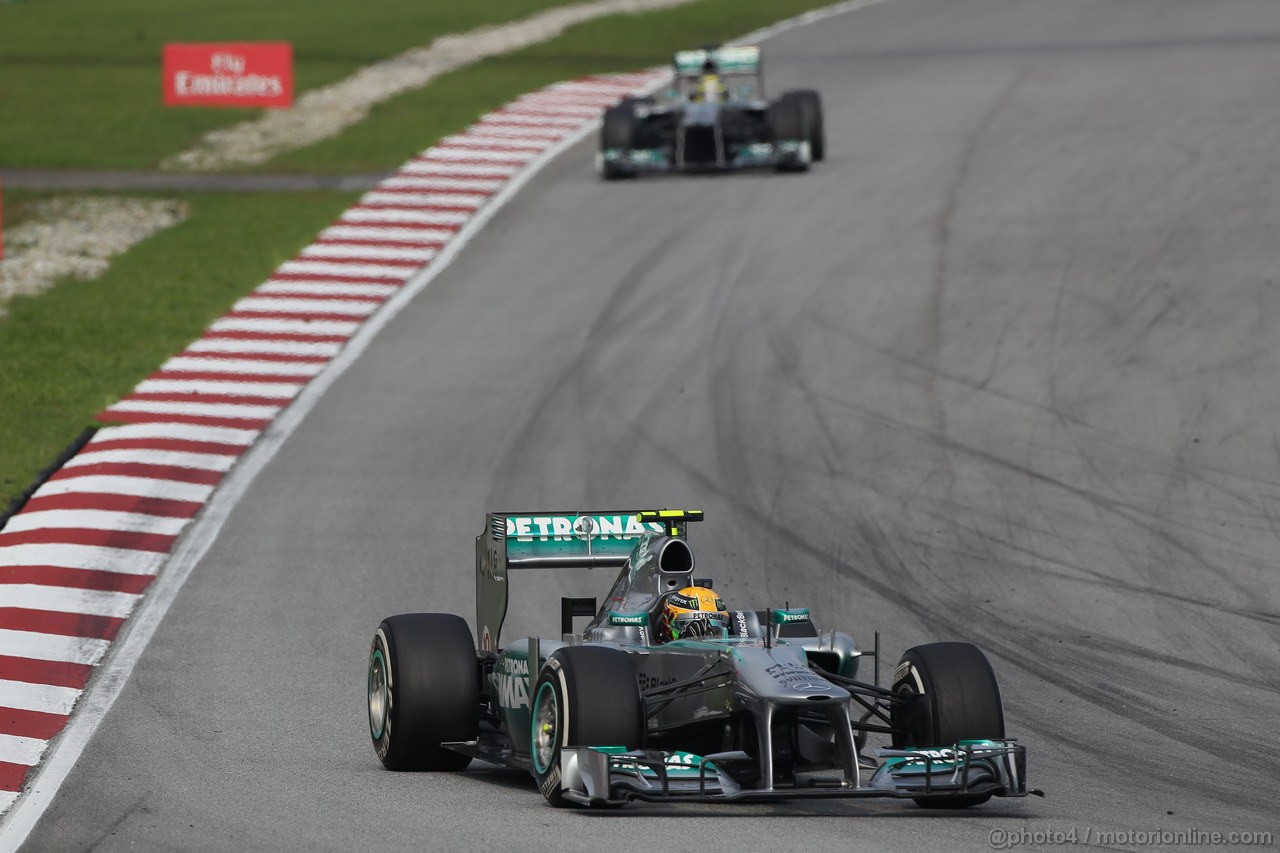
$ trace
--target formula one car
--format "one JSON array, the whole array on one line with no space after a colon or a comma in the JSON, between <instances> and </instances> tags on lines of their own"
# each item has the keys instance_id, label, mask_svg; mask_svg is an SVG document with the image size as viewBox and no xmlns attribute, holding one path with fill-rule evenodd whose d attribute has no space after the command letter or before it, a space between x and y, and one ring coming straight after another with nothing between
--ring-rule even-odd
<instances>
[{"instance_id":1,"label":"formula one car","mask_svg":"<svg viewBox=\"0 0 1280 853\"><path fill-rule=\"evenodd\" d=\"M966 643L937 643L913 647L902 656L889 688L879 686L879 650L861 651L848 634L817 629L805 608L725 611L710 579L696 578L686 525L703 517L697 510L566 513L489 513L476 545L478 649L466 621L454 614L424 613L393 616L379 624L370 651L367 685L370 734L381 763L393 770L462 770L474 759L530 771L547 801L556 806L615 806L634 800L712 802L851 797L910 798L923 807L956 808L1027 794L1024 747L1005 737L1002 705L993 670L980 650ZM556 570L610 568L620 570L602 607L589 598L562 598L560 637L527 637L500 645L512 574L531 568ZM857 680L865 656L876 661L874 682ZM890 747L867 749L868 733L888 735ZM577 616L592 617L580 635L572 630Z\"/></svg>"},{"instance_id":2,"label":"formula one car","mask_svg":"<svg viewBox=\"0 0 1280 853\"><path fill-rule=\"evenodd\" d=\"M636 176L640 173L685 170L717 170L769 167L782 171L806 171L812 162L825 159L825 139L820 95L814 90L790 90L771 102L765 100L759 46L742 46L680 51L674 57L674 86L665 99L629 98L604 112L600 138L599 171L606 180Z\"/></svg>"}]
</instances>

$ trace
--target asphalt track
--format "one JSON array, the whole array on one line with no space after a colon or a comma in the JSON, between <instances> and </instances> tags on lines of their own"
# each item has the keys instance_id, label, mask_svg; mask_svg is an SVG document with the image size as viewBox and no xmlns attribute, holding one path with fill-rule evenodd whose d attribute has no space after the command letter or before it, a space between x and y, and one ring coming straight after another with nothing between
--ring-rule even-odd
<instances>
[{"instance_id":1,"label":"asphalt track","mask_svg":"<svg viewBox=\"0 0 1280 853\"><path fill-rule=\"evenodd\" d=\"M1275 831L1280 619L1275 560L1280 553L1280 272L1274 175L1280 174L1280 4L1265 0L896 0L773 39L766 53L770 85L819 87L827 103L830 159L806 176L743 175L602 185L589 171L590 146L575 148L532 183L331 389L252 487L179 596L113 709L24 850L308 849L988 849L992 832ZM987 650L1002 681L1009 731L1028 745L1032 780L1048 798L997 801L969 812L928 813L893 801L714 808L636 806L609 814L552 811L524 777L486 769L448 776L385 773L368 745L363 689L367 640L381 616L408 610L473 611L473 543L485 510L649 505L703 507L709 520L690 534L700 569L734 605L803 604L867 642L878 627L888 660L916 642L967 637ZM520 576L507 635L555 630L558 594L602 592L604 576Z\"/></svg>"}]
</instances>

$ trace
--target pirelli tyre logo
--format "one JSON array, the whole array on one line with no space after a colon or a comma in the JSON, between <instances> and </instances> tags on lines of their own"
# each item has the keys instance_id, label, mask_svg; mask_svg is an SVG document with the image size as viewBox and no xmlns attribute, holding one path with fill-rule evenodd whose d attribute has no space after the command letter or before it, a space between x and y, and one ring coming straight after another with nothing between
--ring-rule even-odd
<instances>
[{"instance_id":1,"label":"pirelli tyre logo","mask_svg":"<svg viewBox=\"0 0 1280 853\"><path fill-rule=\"evenodd\" d=\"M547 774L542 780L539 785L540 791L544 796L549 798L560 789L561 776L559 764L555 763L549 769Z\"/></svg>"}]
</instances>

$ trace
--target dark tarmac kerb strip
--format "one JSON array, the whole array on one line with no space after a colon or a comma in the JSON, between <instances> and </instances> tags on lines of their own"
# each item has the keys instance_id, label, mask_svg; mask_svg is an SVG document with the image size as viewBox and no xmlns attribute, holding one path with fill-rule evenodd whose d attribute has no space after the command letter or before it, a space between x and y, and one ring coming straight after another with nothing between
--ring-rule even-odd
<instances>
[{"instance_id":1,"label":"dark tarmac kerb strip","mask_svg":"<svg viewBox=\"0 0 1280 853\"><path fill-rule=\"evenodd\" d=\"M56 170L0 169L0 184L7 188L55 191L152 191L301 192L322 190L355 191L371 189L390 175L300 175L179 173L165 172L121 172L86 170Z\"/></svg>"}]
</instances>

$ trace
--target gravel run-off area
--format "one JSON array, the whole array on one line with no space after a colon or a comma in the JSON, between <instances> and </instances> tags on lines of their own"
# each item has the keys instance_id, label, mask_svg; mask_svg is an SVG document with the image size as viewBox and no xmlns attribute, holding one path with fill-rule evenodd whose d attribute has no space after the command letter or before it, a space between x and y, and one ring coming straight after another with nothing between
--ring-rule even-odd
<instances>
[{"instance_id":1,"label":"gravel run-off area","mask_svg":"<svg viewBox=\"0 0 1280 853\"><path fill-rule=\"evenodd\" d=\"M59 197L35 203L32 217L4 233L4 256L0 263L0 316L3 316L5 303L14 296L38 294L62 279L92 280L102 275L108 267L111 258L158 231L174 226L185 219L189 212L186 203L174 200L106 197Z\"/></svg>"}]
</instances>

